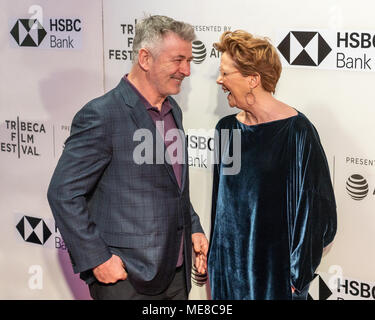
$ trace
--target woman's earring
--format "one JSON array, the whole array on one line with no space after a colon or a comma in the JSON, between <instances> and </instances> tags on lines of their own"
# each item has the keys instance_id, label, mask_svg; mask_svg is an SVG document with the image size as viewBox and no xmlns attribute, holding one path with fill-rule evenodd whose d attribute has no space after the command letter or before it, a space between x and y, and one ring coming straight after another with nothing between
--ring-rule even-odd
<instances>
[{"instance_id":1,"label":"woman's earring","mask_svg":"<svg viewBox=\"0 0 375 320\"><path fill-rule=\"evenodd\" d=\"M253 93L253 89L251 88L250 87L250 92L247 93L245 97L245 99L248 105L251 106L255 103L255 97Z\"/></svg>"}]
</instances>

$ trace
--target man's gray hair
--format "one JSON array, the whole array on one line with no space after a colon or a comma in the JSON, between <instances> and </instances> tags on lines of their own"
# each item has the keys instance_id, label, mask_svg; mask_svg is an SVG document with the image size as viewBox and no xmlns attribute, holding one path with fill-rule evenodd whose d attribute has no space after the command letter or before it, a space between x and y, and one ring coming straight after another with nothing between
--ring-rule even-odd
<instances>
[{"instance_id":1,"label":"man's gray hair","mask_svg":"<svg viewBox=\"0 0 375 320\"><path fill-rule=\"evenodd\" d=\"M163 38L167 33L172 32L178 35L182 39L191 42L196 38L193 26L187 23L175 20L169 17L165 16L157 15L152 15L154 16L149 16L143 19L136 24L135 31L135 35L133 41L133 63L138 62L138 53L141 48L146 48L152 51L157 54L156 50L158 45L162 42Z\"/></svg>"}]
</instances>

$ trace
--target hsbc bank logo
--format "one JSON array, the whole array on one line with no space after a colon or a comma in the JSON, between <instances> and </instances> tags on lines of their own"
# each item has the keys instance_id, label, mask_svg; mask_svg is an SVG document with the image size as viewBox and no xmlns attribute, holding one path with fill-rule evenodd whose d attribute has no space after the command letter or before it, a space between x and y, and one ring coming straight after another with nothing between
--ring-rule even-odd
<instances>
[{"instance_id":1,"label":"hsbc bank logo","mask_svg":"<svg viewBox=\"0 0 375 320\"><path fill-rule=\"evenodd\" d=\"M18 239L21 238L25 242L42 246L47 248L51 248L63 250L67 250L66 249L65 243L56 225L54 220L49 218L41 218L27 215L20 213L15 213L15 227L18 232Z\"/></svg>"},{"instance_id":2,"label":"hsbc bank logo","mask_svg":"<svg viewBox=\"0 0 375 320\"><path fill-rule=\"evenodd\" d=\"M371 30L313 30L293 31L287 29L278 31L275 41L275 45L279 51L281 60L284 67L299 68L311 68L332 70L375 71L375 31Z\"/></svg>"},{"instance_id":3,"label":"hsbc bank logo","mask_svg":"<svg viewBox=\"0 0 375 320\"><path fill-rule=\"evenodd\" d=\"M310 283L308 296L308 300L375 300L375 283L367 281L349 278L343 276L342 267L334 265L329 268L335 273L323 273L315 274L313 279Z\"/></svg>"},{"instance_id":4,"label":"hsbc bank logo","mask_svg":"<svg viewBox=\"0 0 375 320\"><path fill-rule=\"evenodd\" d=\"M11 30L10 33L19 46L24 47L38 47L44 39L47 33L46 31L37 19L18 19L17 21Z\"/></svg>"},{"instance_id":5,"label":"hsbc bank logo","mask_svg":"<svg viewBox=\"0 0 375 320\"><path fill-rule=\"evenodd\" d=\"M24 215L21 219L16 226L16 228L21 236L24 240L24 241L36 244L43 245L45 244L52 234L52 233L46 223L40 218L33 217Z\"/></svg>"},{"instance_id":6,"label":"hsbc bank logo","mask_svg":"<svg viewBox=\"0 0 375 320\"><path fill-rule=\"evenodd\" d=\"M315 274L313 280L311 281L308 296L308 300L327 300L332 295L332 291L329 287L329 286L325 281L322 276L318 275L320 274Z\"/></svg>"},{"instance_id":7,"label":"hsbc bank logo","mask_svg":"<svg viewBox=\"0 0 375 320\"><path fill-rule=\"evenodd\" d=\"M9 38L11 47L16 48L60 49L80 49L82 45L83 21L79 18L63 18L47 17L43 16L41 7L40 9L41 13L29 18L11 18L9 22Z\"/></svg>"},{"instance_id":8,"label":"hsbc bank logo","mask_svg":"<svg viewBox=\"0 0 375 320\"><path fill-rule=\"evenodd\" d=\"M303 31L291 31L282 40L277 47L279 51L290 65L301 66L319 66L322 61L329 55L332 49L325 39L322 36L319 32Z\"/></svg>"}]
</instances>

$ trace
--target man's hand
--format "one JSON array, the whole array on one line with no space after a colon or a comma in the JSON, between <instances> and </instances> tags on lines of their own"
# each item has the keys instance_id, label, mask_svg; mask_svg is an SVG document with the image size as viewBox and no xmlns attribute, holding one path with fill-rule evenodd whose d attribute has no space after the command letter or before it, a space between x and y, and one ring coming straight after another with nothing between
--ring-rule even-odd
<instances>
[{"instance_id":1,"label":"man's hand","mask_svg":"<svg viewBox=\"0 0 375 320\"><path fill-rule=\"evenodd\" d=\"M202 274L205 274L207 270L207 259L208 245L208 241L204 234L202 233L194 233L192 234L192 238L193 248L196 256L195 259L195 266L198 272Z\"/></svg>"},{"instance_id":2,"label":"man's hand","mask_svg":"<svg viewBox=\"0 0 375 320\"><path fill-rule=\"evenodd\" d=\"M125 271L125 267L120 257L112 254L112 257L97 267L93 268L93 273L97 280L100 282L108 284L109 283L114 283L120 280L127 280L127 272Z\"/></svg>"}]
</instances>

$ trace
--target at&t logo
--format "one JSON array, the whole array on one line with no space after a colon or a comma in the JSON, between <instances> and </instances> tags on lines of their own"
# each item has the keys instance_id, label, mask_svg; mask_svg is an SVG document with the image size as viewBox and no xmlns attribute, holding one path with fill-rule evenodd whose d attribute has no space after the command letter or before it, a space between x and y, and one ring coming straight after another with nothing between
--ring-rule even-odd
<instances>
[{"instance_id":1,"label":"at&t logo","mask_svg":"<svg viewBox=\"0 0 375 320\"><path fill-rule=\"evenodd\" d=\"M196 40L192 42L192 50L193 60L192 60L194 64L201 64L207 59L218 59L221 57L221 53L216 49L213 47L213 43L211 48L205 44L200 40Z\"/></svg>"},{"instance_id":2,"label":"at&t logo","mask_svg":"<svg viewBox=\"0 0 375 320\"><path fill-rule=\"evenodd\" d=\"M205 46L203 42L199 40L195 40L194 42L193 40L192 46L193 62L196 64L201 64L205 59L207 55L207 51Z\"/></svg>"},{"instance_id":3,"label":"at&t logo","mask_svg":"<svg viewBox=\"0 0 375 320\"><path fill-rule=\"evenodd\" d=\"M346 186L346 190L348 194L352 199L357 201L362 200L368 195L369 191L369 185L367 181L362 175L358 174L353 174L347 179ZM375 189L374 191L373 195L374 193L375 195Z\"/></svg>"}]
</instances>

